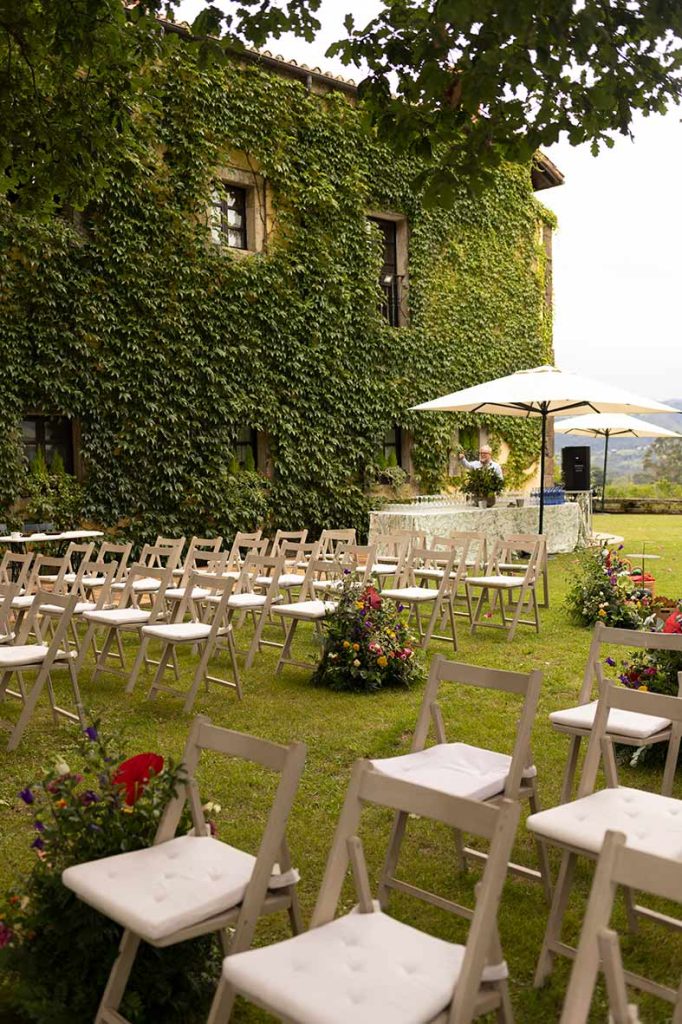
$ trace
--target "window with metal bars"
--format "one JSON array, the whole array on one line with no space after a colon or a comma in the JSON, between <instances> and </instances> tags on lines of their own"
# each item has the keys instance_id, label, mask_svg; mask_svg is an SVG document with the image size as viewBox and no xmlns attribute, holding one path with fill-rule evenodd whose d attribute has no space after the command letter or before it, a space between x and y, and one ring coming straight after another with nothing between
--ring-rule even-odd
<instances>
[{"instance_id":1,"label":"window with metal bars","mask_svg":"<svg viewBox=\"0 0 682 1024\"><path fill-rule=\"evenodd\" d=\"M380 305L380 310L387 321L392 326L400 326L400 280L398 272L397 222L393 220L371 217L367 219L377 226L383 235L383 262L380 274L380 286L385 298Z\"/></svg>"},{"instance_id":2,"label":"window with metal bars","mask_svg":"<svg viewBox=\"0 0 682 1024\"><path fill-rule=\"evenodd\" d=\"M248 248L246 203L247 205L247 189L223 182L216 182L212 193L211 232L213 241L217 244L244 250Z\"/></svg>"}]
</instances>

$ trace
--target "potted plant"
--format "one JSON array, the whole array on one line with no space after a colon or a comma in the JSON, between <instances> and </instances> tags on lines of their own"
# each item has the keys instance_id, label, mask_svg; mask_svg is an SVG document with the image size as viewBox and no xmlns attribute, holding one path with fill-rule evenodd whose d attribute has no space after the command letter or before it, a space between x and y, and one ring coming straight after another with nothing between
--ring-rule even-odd
<instances>
[{"instance_id":1,"label":"potted plant","mask_svg":"<svg viewBox=\"0 0 682 1024\"><path fill-rule=\"evenodd\" d=\"M494 506L497 495L503 491L505 484L503 479L492 468L485 466L468 470L467 476L462 486L462 492L471 495L478 503L485 502L488 508Z\"/></svg>"}]
</instances>

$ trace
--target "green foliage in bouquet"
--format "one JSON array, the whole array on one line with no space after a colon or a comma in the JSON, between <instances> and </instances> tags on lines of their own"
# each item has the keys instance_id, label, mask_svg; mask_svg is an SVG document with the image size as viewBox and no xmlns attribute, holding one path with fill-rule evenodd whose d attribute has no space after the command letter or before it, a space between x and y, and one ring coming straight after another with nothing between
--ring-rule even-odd
<instances>
[{"instance_id":1,"label":"green foliage in bouquet","mask_svg":"<svg viewBox=\"0 0 682 1024\"><path fill-rule=\"evenodd\" d=\"M418 641L408 628L401 606L383 598L375 587L353 582L352 574L347 571L336 608L327 615L324 623L325 641L321 660L312 678L313 683L326 686L331 689L372 692L388 686L411 686L424 678L423 664L416 650Z\"/></svg>"},{"instance_id":2,"label":"green foliage in bouquet","mask_svg":"<svg viewBox=\"0 0 682 1024\"><path fill-rule=\"evenodd\" d=\"M642 628L650 591L635 587L629 574L630 566L616 552L606 548L592 549L582 554L578 560L573 582L566 596L566 607L570 620L576 624L588 627L600 621L609 626L634 629Z\"/></svg>"},{"instance_id":3,"label":"green foliage in bouquet","mask_svg":"<svg viewBox=\"0 0 682 1024\"><path fill-rule=\"evenodd\" d=\"M120 941L121 928L76 898L61 882L61 872L71 865L152 845L163 810L182 778L182 766L166 765L160 755L143 753L126 760L115 744L103 737L95 724L87 729L81 746L82 764L76 772L60 759L18 794L31 818L31 845L36 855L34 866L0 902L0 975L3 979L1 1003L24 1020L48 1024L89 1024L93 1019ZM121 1012L134 1024L162 1021L166 1024L184 1024L205 1019L206 1004L219 969L213 941L207 936L162 951L142 945L126 993ZM180 826L189 829L188 818Z\"/></svg>"},{"instance_id":4,"label":"green foliage in bouquet","mask_svg":"<svg viewBox=\"0 0 682 1024\"><path fill-rule=\"evenodd\" d=\"M468 471L467 476L462 485L461 490L475 498L482 499L499 494L504 490L505 482L495 471L488 467L482 466Z\"/></svg>"},{"instance_id":5,"label":"green foliage in bouquet","mask_svg":"<svg viewBox=\"0 0 682 1024\"><path fill-rule=\"evenodd\" d=\"M622 661L619 679L627 688L649 691L666 695L677 696L679 688L679 674L682 670L682 653L674 650L646 650L638 649L633 652L629 659ZM682 611L680 606L667 617L661 632L673 634L682 634ZM613 659L608 659L608 664L615 665Z\"/></svg>"}]
</instances>

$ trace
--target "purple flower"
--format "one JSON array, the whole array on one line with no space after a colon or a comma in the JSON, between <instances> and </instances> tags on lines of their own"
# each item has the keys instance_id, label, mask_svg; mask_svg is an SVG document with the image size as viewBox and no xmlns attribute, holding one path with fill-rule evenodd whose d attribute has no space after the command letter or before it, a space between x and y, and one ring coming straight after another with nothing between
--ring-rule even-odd
<instances>
[{"instance_id":1,"label":"purple flower","mask_svg":"<svg viewBox=\"0 0 682 1024\"><path fill-rule=\"evenodd\" d=\"M12 940L14 934L11 928L2 922L0 922L0 949L4 948L9 945Z\"/></svg>"},{"instance_id":2,"label":"purple flower","mask_svg":"<svg viewBox=\"0 0 682 1024\"><path fill-rule=\"evenodd\" d=\"M617 551L618 550L623 550L624 546L625 545L621 543L618 547Z\"/></svg>"},{"instance_id":3,"label":"purple flower","mask_svg":"<svg viewBox=\"0 0 682 1024\"><path fill-rule=\"evenodd\" d=\"M44 848L45 844L43 840L40 836L37 836L31 845L31 849L32 848L42 851Z\"/></svg>"},{"instance_id":4,"label":"purple flower","mask_svg":"<svg viewBox=\"0 0 682 1024\"><path fill-rule=\"evenodd\" d=\"M30 805L34 803L35 797L32 791L28 786L19 792L19 797L23 800L25 804Z\"/></svg>"},{"instance_id":5,"label":"purple flower","mask_svg":"<svg viewBox=\"0 0 682 1024\"><path fill-rule=\"evenodd\" d=\"M404 606L403 605L399 603L397 606L397 610L399 613L403 611L404 610Z\"/></svg>"},{"instance_id":6,"label":"purple flower","mask_svg":"<svg viewBox=\"0 0 682 1024\"><path fill-rule=\"evenodd\" d=\"M88 806L100 800L100 797L94 791L90 790L86 790L80 797L82 804Z\"/></svg>"},{"instance_id":7,"label":"purple flower","mask_svg":"<svg viewBox=\"0 0 682 1024\"><path fill-rule=\"evenodd\" d=\"M616 664L615 660L608 656L605 660L605 664L606 664L611 667L615 667Z\"/></svg>"},{"instance_id":8,"label":"purple flower","mask_svg":"<svg viewBox=\"0 0 682 1024\"><path fill-rule=\"evenodd\" d=\"M350 569L346 568L343 570L343 574L345 575L349 575L351 571Z\"/></svg>"},{"instance_id":9,"label":"purple flower","mask_svg":"<svg viewBox=\"0 0 682 1024\"><path fill-rule=\"evenodd\" d=\"M94 823L89 823L88 825L88 829L94 832L98 832L102 831L101 827Z\"/></svg>"},{"instance_id":10,"label":"purple flower","mask_svg":"<svg viewBox=\"0 0 682 1024\"><path fill-rule=\"evenodd\" d=\"M34 823L34 828L36 831L41 833L45 831L45 826L43 822L37 819Z\"/></svg>"},{"instance_id":11,"label":"purple flower","mask_svg":"<svg viewBox=\"0 0 682 1024\"><path fill-rule=\"evenodd\" d=\"M98 734L97 730L95 726L89 726L83 731L89 740L95 742L98 738Z\"/></svg>"}]
</instances>

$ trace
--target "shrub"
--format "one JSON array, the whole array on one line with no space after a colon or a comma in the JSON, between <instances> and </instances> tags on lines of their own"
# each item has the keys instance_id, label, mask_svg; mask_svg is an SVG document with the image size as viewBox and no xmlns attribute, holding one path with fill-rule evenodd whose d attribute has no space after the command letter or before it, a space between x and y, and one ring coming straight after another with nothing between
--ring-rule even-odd
<instances>
[{"instance_id":1,"label":"shrub","mask_svg":"<svg viewBox=\"0 0 682 1024\"><path fill-rule=\"evenodd\" d=\"M80 525L84 515L84 489L74 477L65 472L63 461L56 455L53 460L52 469L49 473L41 452L39 452L26 475L23 489L26 499L24 514L28 520L39 522L53 522L58 529L67 529Z\"/></svg>"},{"instance_id":2,"label":"shrub","mask_svg":"<svg viewBox=\"0 0 682 1024\"><path fill-rule=\"evenodd\" d=\"M76 898L61 882L61 872L70 865L148 846L153 840L163 809L183 776L181 766L165 765L158 755L144 754L125 760L122 754L92 726L88 730L81 746L83 765L76 773L60 760L19 794L31 818L31 835L37 861L7 896L4 908L0 905L0 973L3 977L3 999L25 1019L44 1024L82 1024L92 1021L120 941L121 928ZM203 1019L200 1006L209 996L218 973L213 941L209 936L163 950L142 945L126 993L122 1013L135 1024L163 1020L165 1024L180 1024Z\"/></svg>"},{"instance_id":3,"label":"shrub","mask_svg":"<svg viewBox=\"0 0 682 1024\"><path fill-rule=\"evenodd\" d=\"M476 498L482 499L490 496L499 494L504 490L505 482L495 471L490 468L482 465L480 468L475 468L468 471L467 476L461 488L464 493L469 494Z\"/></svg>"},{"instance_id":4,"label":"shrub","mask_svg":"<svg viewBox=\"0 0 682 1024\"><path fill-rule=\"evenodd\" d=\"M327 686L331 689L372 692L388 686L409 686L423 679L423 664L416 651L417 640L408 628L401 606L383 598L374 587L353 582L351 573L347 571L336 608L327 615L324 623L325 641L321 660L312 678L313 683Z\"/></svg>"}]
</instances>

